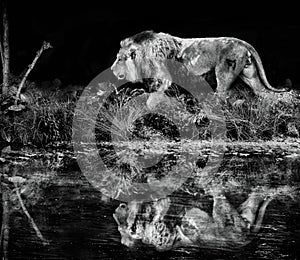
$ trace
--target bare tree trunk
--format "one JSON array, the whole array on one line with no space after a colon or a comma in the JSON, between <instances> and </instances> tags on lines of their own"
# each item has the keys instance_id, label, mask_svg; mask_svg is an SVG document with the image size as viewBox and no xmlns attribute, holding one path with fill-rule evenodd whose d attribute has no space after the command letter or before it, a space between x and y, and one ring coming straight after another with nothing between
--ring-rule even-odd
<instances>
[{"instance_id":1,"label":"bare tree trunk","mask_svg":"<svg viewBox=\"0 0 300 260\"><path fill-rule=\"evenodd\" d=\"M3 252L3 260L7 260L8 258L8 253L9 233L9 219L10 215L9 204L9 190L4 183L1 183L2 199L2 220L0 240L3 243L0 243L0 248Z\"/></svg>"},{"instance_id":2,"label":"bare tree trunk","mask_svg":"<svg viewBox=\"0 0 300 260\"><path fill-rule=\"evenodd\" d=\"M9 40L8 20L7 13L7 4L6 0L2 0L3 24L3 48L1 43L1 45L0 51L1 49L2 68L3 80L2 93L4 94L8 92L9 84L10 64L9 65L10 59Z\"/></svg>"}]
</instances>

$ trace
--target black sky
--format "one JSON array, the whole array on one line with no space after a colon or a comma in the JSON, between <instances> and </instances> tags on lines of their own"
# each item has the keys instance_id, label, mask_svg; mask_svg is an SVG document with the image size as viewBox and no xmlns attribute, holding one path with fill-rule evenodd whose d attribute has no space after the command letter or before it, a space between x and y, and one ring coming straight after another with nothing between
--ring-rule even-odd
<instances>
[{"instance_id":1,"label":"black sky","mask_svg":"<svg viewBox=\"0 0 300 260\"><path fill-rule=\"evenodd\" d=\"M300 81L298 70L300 58L299 47L299 28L297 9L282 5L263 8L259 6L248 5L232 8L224 3L221 7L215 2L200 2L196 5L188 2L184 3L161 4L159 8L150 2L142 2L138 5L132 2L122 2L80 1L79 3L68 1L25 1L9 0L8 12L9 10L12 70L16 74L22 73L31 61L44 40L48 41L53 45L53 49L44 53L30 77L31 80L41 81L59 78L66 84L86 84L94 78L97 74L111 66L119 47L120 40L144 30L153 30L157 32L166 32L181 37L233 36L247 41L254 46L260 55L269 80L273 84L279 84L287 78L291 79L295 85L299 85Z\"/></svg>"}]
</instances>

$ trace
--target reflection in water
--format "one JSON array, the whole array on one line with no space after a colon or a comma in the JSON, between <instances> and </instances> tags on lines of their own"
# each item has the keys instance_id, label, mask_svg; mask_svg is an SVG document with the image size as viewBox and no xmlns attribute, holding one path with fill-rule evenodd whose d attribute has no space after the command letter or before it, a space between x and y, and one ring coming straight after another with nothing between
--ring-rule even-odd
<instances>
[{"instance_id":1,"label":"reflection in water","mask_svg":"<svg viewBox=\"0 0 300 260\"><path fill-rule=\"evenodd\" d=\"M285 149L280 146L271 147L267 149L250 145L226 152L220 164L215 164L219 167L212 170L207 169L194 168L192 175L180 189L191 197L183 195L180 204L176 200L177 194L176 192L162 199L155 199L151 202L142 201L137 197L126 204L121 203L112 216L118 225L118 230L121 236L121 243L129 247L135 247L141 243L152 246L161 251L182 247L198 247L226 249L239 248L250 243L261 228L267 208L271 201L288 200L296 197L296 188L299 182L298 161L298 149L290 157ZM282 155L288 155L283 160Z\"/></svg>"},{"instance_id":2,"label":"reflection in water","mask_svg":"<svg viewBox=\"0 0 300 260\"><path fill-rule=\"evenodd\" d=\"M244 246L250 242L253 234L259 231L268 205L272 200L278 196L282 196L289 195L292 189L287 186L277 188L271 188L263 187L255 189L251 192L246 200L237 208L230 204L225 195L221 187L216 187L212 188L207 191L213 198L213 205L212 212L208 212L198 207L179 205L173 205L170 198L161 199L156 201L143 203L137 201L133 201L127 204L121 203L113 215L118 225L118 229L121 235L121 243L129 247L133 247L137 241L142 241L142 243L154 246L158 250L166 250L180 246L198 246L218 248L228 248ZM180 212L180 214L174 216L172 212ZM177 209L181 206L181 210Z\"/></svg>"},{"instance_id":3,"label":"reflection in water","mask_svg":"<svg viewBox=\"0 0 300 260\"><path fill-rule=\"evenodd\" d=\"M4 163L0 168L2 177L10 190L10 230L8 254L10 259L151 259L162 256L168 259L293 259L297 259L295 251L299 254L300 230L300 201L295 194L295 202L288 196L299 189L300 163L299 148L284 150L280 147L267 153L263 150L250 154L248 146L238 150L226 153L220 166L220 170L209 174L201 169L190 179L178 190L163 199L153 199L152 203L133 198L127 205L115 199L102 200L103 194L93 187L78 167L72 153L67 158L65 150L61 161L62 153L51 154L10 153L2 154ZM51 242L45 247L36 235L16 198L13 184L8 181L15 176L24 178L24 182L20 183L20 193L25 205L44 237ZM234 252L220 249L229 249L239 249ZM200 153L198 147L194 152ZM72 172L72 165L76 168Z\"/></svg>"}]
</instances>

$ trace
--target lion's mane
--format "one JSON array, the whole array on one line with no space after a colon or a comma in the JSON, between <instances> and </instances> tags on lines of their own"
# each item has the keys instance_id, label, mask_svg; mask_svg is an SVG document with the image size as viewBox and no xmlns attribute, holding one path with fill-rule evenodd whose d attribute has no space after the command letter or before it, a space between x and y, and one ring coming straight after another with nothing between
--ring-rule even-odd
<instances>
[{"instance_id":1,"label":"lion's mane","mask_svg":"<svg viewBox=\"0 0 300 260\"><path fill-rule=\"evenodd\" d=\"M121 47L125 49L130 49L132 45L137 47L135 61L140 70L141 78L148 78L160 76L167 76L164 74L169 74L167 66L167 61L178 60L178 55L181 49L181 43L175 38L170 35L162 33L155 33L152 31L145 31L126 39L121 42Z\"/></svg>"}]
</instances>

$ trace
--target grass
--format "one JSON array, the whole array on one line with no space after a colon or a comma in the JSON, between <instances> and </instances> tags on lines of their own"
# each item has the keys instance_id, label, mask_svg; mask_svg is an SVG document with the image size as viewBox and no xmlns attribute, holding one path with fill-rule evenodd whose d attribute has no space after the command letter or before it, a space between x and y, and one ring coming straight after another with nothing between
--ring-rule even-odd
<instances>
[{"instance_id":1,"label":"grass","mask_svg":"<svg viewBox=\"0 0 300 260\"><path fill-rule=\"evenodd\" d=\"M68 100L64 101L60 100L60 95L63 93L47 91L43 91L31 85L26 92L25 110L17 112L7 110L1 111L0 118L0 122L1 136L3 140L9 143L20 145L26 145L30 144L38 146L44 146L52 142L59 141L71 141L72 120L75 101ZM2 103L12 104L13 100L11 97L5 97L1 96L2 100Z\"/></svg>"},{"instance_id":2,"label":"grass","mask_svg":"<svg viewBox=\"0 0 300 260\"><path fill-rule=\"evenodd\" d=\"M300 95L295 91L283 93L271 93L262 98L250 97L247 92L239 91L239 98L223 101L212 95L201 103L197 109L190 113L182 102L177 102L169 104L160 104L164 116L155 114L149 115L145 106L148 95L143 93L137 100L136 95L125 91L113 95L105 105L105 109L100 107L102 97L97 94L89 94L85 107L79 116L81 123L77 126L84 135L82 141L89 142L93 140L96 128L96 141L118 141L147 140L154 138L176 139L182 135L196 137L203 140L210 140L216 138L212 133L214 125L212 121L226 121L227 136L222 138L236 141L243 140L250 141L284 139L290 137L299 137L300 127ZM2 109L0 116L0 133L3 141L23 145L32 144L38 146L43 146L55 142L70 142L72 138L72 121L77 99L72 91L68 98L63 90L50 91L42 90L31 83L27 83L25 94L26 98L24 102L26 109L20 112L7 111L7 105L12 102L12 98L8 96L0 96ZM191 130L191 126L195 124L198 126ZM186 135L190 131L194 131Z\"/></svg>"},{"instance_id":3,"label":"grass","mask_svg":"<svg viewBox=\"0 0 300 260\"><path fill-rule=\"evenodd\" d=\"M284 138L291 137L299 137L300 129L300 94L294 91L283 93L270 93L264 97L249 98L249 96L245 94L243 99L232 100L225 102L215 98L215 102L211 102L206 104L210 111L216 111L216 107L221 108L215 115L222 113L226 120L227 137L233 140L246 140L250 141L265 140L272 140L280 137Z\"/></svg>"}]
</instances>

